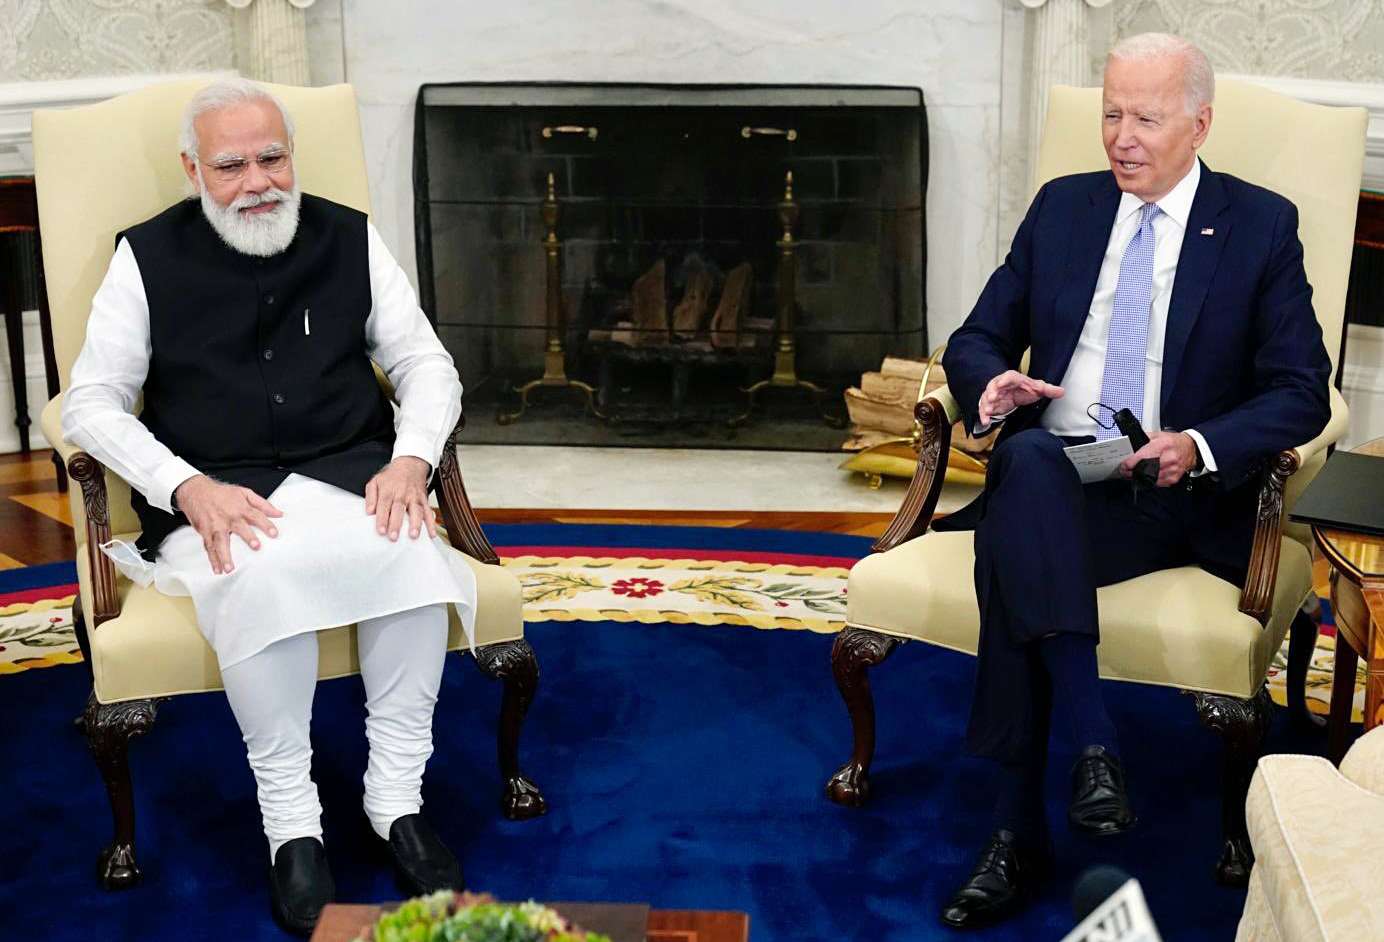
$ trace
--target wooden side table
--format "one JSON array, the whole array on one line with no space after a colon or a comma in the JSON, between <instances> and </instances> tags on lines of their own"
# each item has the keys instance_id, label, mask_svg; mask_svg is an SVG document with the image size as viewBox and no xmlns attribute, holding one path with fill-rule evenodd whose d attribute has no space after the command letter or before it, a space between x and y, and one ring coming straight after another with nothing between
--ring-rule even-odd
<instances>
[{"instance_id":1,"label":"wooden side table","mask_svg":"<svg viewBox=\"0 0 1384 942\"><path fill-rule=\"evenodd\" d=\"M41 340L47 391L50 399L58 394L59 384L43 268L35 185L32 177L0 177L0 235L27 232L34 233L35 261L37 274ZM4 284L4 318L16 410L16 425L19 431L21 452L27 454L30 448L28 403L22 322L22 309L16 272L0 271L0 279ZM55 449L53 457L60 490L67 490L66 470Z\"/></svg>"},{"instance_id":2,"label":"wooden side table","mask_svg":"<svg viewBox=\"0 0 1384 942\"><path fill-rule=\"evenodd\" d=\"M1315 526L1313 532L1316 544L1331 566L1331 598L1337 633L1332 693L1328 723L1328 757L1337 765L1345 755L1347 733L1353 706L1358 659L1364 656L1367 665L1364 728L1365 732L1384 722L1384 537ZM1354 450L1358 453L1384 456L1384 438L1379 438Z\"/></svg>"}]
</instances>

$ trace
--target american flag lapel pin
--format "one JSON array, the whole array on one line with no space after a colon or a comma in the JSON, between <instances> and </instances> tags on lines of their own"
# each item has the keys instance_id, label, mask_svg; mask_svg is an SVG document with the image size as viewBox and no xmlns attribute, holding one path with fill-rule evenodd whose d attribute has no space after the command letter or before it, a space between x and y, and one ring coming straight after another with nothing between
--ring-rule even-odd
<instances>
[{"instance_id":1,"label":"american flag lapel pin","mask_svg":"<svg viewBox=\"0 0 1384 942\"><path fill-rule=\"evenodd\" d=\"M1200 234L1203 236L1213 236L1215 231L1214 228L1202 228Z\"/></svg>"}]
</instances>

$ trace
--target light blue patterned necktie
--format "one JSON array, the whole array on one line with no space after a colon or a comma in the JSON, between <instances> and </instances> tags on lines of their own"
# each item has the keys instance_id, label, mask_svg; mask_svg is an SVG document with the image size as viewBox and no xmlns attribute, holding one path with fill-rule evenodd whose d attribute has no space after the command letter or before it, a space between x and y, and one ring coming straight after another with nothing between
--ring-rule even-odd
<instances>
[{"instance_id":1,"label":"light blue patterned necktie","mask_svg":"<svg viewBox=\"0 0 1384 942\"><path fill-rule=\"evenodd\" d=\"M1113 425L1112 411L1127 408L1143 422L1144 394L1148 332L1151 309L1154 244L1153 222L1161 210L1155 203L1144 203L1141 209L1138 228L1126 247L1121 261L1106 344L1106 352L1100 402L1111 410L1101 409L1096 413L1113 427L1107 429L1098 423L1097 440L1117 438L1122 434Z\"/></svg>"}]
</instances>

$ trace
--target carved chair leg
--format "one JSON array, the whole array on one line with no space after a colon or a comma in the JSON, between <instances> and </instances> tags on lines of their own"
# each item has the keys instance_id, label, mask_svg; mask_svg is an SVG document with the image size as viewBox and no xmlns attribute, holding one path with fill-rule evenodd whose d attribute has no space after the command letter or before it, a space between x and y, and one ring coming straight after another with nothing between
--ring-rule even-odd
<instances>
[{"instance_id":1,"label":"carved chair leg","mask_svg":"<svg viewBox=\"0 0 1384 942\"><path fill-rule=\"evenodd\" d=\"M93 692L88 701L84 716L84 729L90 749L104 780L113 815L114 838L98 857L98 878L105 889L114 890L132 887L142 878L135 857L135 818L133 793L128 762L128 744L131 737L145 733L152 727L156 717L156 701L146 699L109 704L98 703Z\"/></svg>"},{"instance_id":2,"label":"carved chair leg","mask_svg":"<svg viewBox=\"0 0 1384 942\"><path fill-rule=\"evenodd\" d=\"M85 667L90 675L92 671L92 659L89 638L84 615L81 596L79 592L74 595L72 611L73 615L74 633L80 649ZM73 721L74 727L80 732L85 733L86 707Z\"/></svg>"},{"instance_id":3,"label":"carved chair leg","mask_svg":"<svg viewBox=\"0 0 1384 942\"><path fill-rule=\"evenodd\" d=\"M1286 674L1286 696L1290 719L1295 723L1314 729L1325 728L1326 718L1313 714L1306 704L1306 677L1314 653L1319 632L1319 623L1310 615L1300 610L1295 616L1290 630L1289 649Z\"/></svg>"},{"instance_id":4,"label":"carved chair leg","mask_svg":"<svg viewBox=\"0 0 1384 942\"><path fill-rule=\"evenodd\" d=\"M850 760L833 774L826 784L826 796L835 803L852 807L862 806L869 795L869 770L875 746L875 717L873 701L867 675L868 668L881 664L900 643L900 639L854 627L846 627L837 637L832 650L832 671L839 691L847 706L853 729L854 745Z\"/></svg>"},{"instance_id":5,"label":"carved chair leg","mask_svg":"<svg viewBox=\"0 0 1384 942\"><path fill-rule=\"evenodd\" d=\"M1246 699L1203 693L1193 693L1198 715L1203 725L1220 734L1224 741L1224 754L1222 772L1222 815L1223 837L1221 853L1215 868L1215 877L1220 884L1239 887L1247 886L1254 857L1248 834L1245 816L1245 805L1251 779L1268 731L1272 706L1266 687L1261 687L1254 697Z\"/></svg>"},{"instance_id":6,"label":"carved chair leg","mask_svg":"<svg viewBox=\"0 0 1384 942\"><path fill-rule=\"evenodd\" d=\"M546 802L539 788L522 774L519 764L518 747L523 720L534 696L539 676L538 664L534 653L527 641L521 640L488 645L477 650L476 659L479 668L490 678L503 680L504 688L498 730L498 759L504 786L501 802L502 813L510 820L528 819L546 814Z\"/></svg>"}]
</instances>

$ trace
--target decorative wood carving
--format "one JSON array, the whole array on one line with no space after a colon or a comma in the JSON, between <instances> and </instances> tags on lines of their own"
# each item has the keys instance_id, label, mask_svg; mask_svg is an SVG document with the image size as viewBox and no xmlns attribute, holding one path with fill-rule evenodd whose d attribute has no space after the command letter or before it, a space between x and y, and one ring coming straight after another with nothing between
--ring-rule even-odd
<instances>
[{"instance_id":1,"label":"decorative wood carving","mask_svg":"<svg viewBox=\"0 0 1384 942\"><path fill-rule=\"evenodd\" d=\"M68 461L69 478L78 483L82 490L85 518L86 545L92 578L91 597L93 629L99 628L103 623L119 615L119 602L114 565L99 547L111 540L107 491L105 483L105 467L88 453L78 451Z\"/></svg>"},{"instance_id":2,"label":"decorative wood carving","mask_svg":"<svg viewBox=\"0 0 1384 942\"><path fill-rule=\"evenodd\" d=\"M1279 453L1266 473L1260 490L1256 525L1245 584L1239 603L1239 610L1259 621L1262 625L1267 623L1271 611L1280 554L1284 507L1284 489L1287 479L1298 470L1300 460L1296 451L1290 449Z\"/></svg>"},{"instance_id":3,"label":"decorative wood carving","mask_svg":"<svg viewBox=\"0 0 1384 942\"><path fill-rule=\"evenodd\" d=\"M945 477L946 457L949 450L952 429L941 402L933 397L925 397L915 406L915 415L921 428L921 438L918 450L918 464L903 503L887 530L872 546L873 552L885 552L926 532L931 522Z\"/></svg>"},{"instance_id":4,"label":"decorative wood carving","mask_svg":"<svg viewBox=\"0 0 1384 942\"><path fill-rule=\"evenodd\" d=\"M902 641L896 638L848 625L838 635L832 649L832 670L838 689L846 703L853 729L853 750L850 760L833 774L826 784L826 796L835 803L851 807L860 807L868 798L870 788L868 774L875 746L875 713L867 673L868 669L883 662Z\"/></svg>"},{"instance_id":5,"label":"decorative wood carving","mask_svg":"<svg viewBox=\"0 0 1384 942\"><path fill-rule=\"evenodd\" d=\"M465 492L456 452L465 424L464 414L458 420L444 448L439 462L437 495L443 521L453 546L483 563L498 565L499 558L484 533Z\"/></svg>"},{"instance_id":6,"label":"decorative wood carving","mask_svg":"<svg viewBox=\"0 0 1384 942\"><path fill-rule=\"evenodd\" d=\"M135 858L135 815L132 786L128 763L128 743L132 737L146 733L153 726L157 711L156 702L148 699L109 704L99 703L92 692L83 715L83 725L89 748L101 772L112 810L114 829L113 839L103 850L98 859L98 878L107 890L131 888L141 880L141 873Z\"/></svg>"},{"instance_id":7,"label":"decorative wood carving","mask_svg":"<svg viewBox=\"0 0 1384 942\"><path fill-rule=\"evenodd\" d=\"M1198 692L1191 693L1199 719L1205 727L1221 735L1224 742L1222 777L1222 815L1223 837L1221 853L1215 868L1216 880L1225 885L1243 887L1247 885L1254 858L1245 820L1245 804L1254 768L1260 756L1271 718L1272 704L1265 686L1261 686L1256 694L1248 699Z\"/></svg>"},{"instance_id":8,"label":"decorative wood carving","mask_svg":"<svg viewBox=\"0 0 1384 942\"><path fill-rule=\"evenodd\" d=\"M518 756L518 746L523 720L534 696L539 676L538 664L533 650L525 639L482 646L476 653L477 666L489 677L502 680L504 685L497 744L499 764L504 784L501 806L504 817L514 820L533 818L546 813L546 801L538 787L521 773Z\"/></svg>"}]
</instances>

